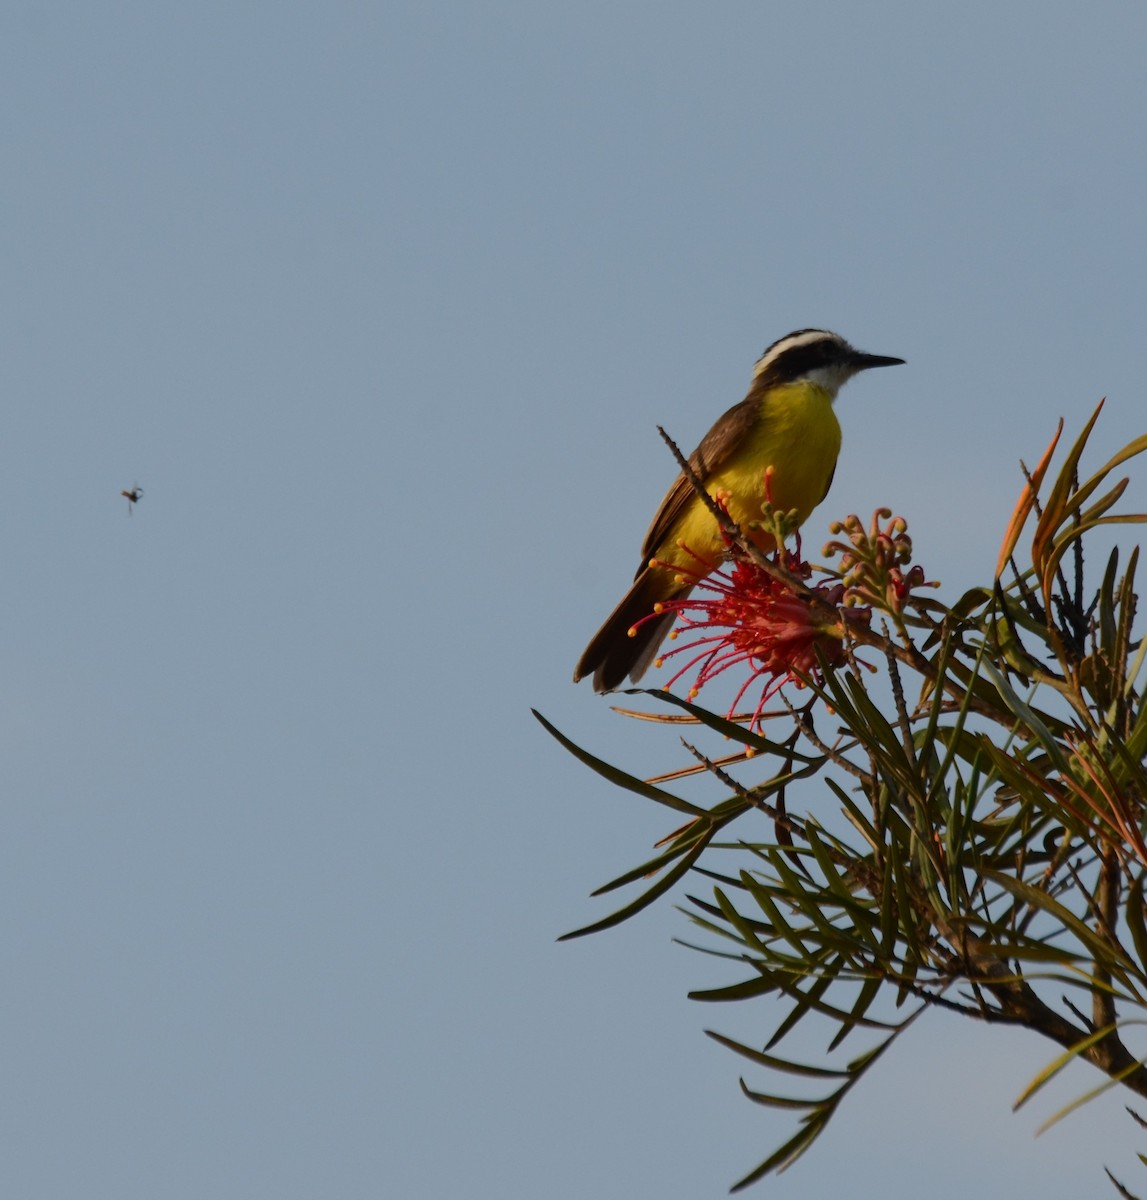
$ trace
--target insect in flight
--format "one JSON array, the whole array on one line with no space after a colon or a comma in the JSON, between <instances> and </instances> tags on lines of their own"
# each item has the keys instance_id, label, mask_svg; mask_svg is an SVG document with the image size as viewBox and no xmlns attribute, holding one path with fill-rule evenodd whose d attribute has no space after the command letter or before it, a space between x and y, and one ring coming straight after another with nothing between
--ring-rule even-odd
<instances>
[{"instance_id":1,"label":"insect in flight","mask_svg":"<svg viewBox=\"0 0 1147 1200\"><path fill-rule=\"evenodd\" d=\"M145 491L137 484L133 484L132 489L125 489L121 491L120 495L127 499L129 516L133 513L134 506L142 497Z\"/></svg>"}]
</instances>

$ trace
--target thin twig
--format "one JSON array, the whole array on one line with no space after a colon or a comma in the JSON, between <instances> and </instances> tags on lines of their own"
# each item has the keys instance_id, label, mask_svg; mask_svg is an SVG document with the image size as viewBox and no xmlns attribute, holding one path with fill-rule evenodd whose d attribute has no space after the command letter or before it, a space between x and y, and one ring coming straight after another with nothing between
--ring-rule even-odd
<instances>
[{"instance_id":1,"label":"thin twig","mask_svg":"<svg viewBox=\"0 0 1147 1200\"><path fill-rule=\"evenodd\" d=\"M916 748L911 735L911 719L907 710L902 681L895 657L886 648L885 655L889 678L902 735L902 747L908 760L913 766L917 766Z\"/></svg>"},{"instance_id":2,"label":"thin twig","mask_svg":"<svg viewBox=\"0 0 1147 1200\"><path fill-rule=\"evenodd\" d=\"M816 733L813 726L800 711L796 709L782 692L778 696L785 705L802 735L822 754L847 773L858 779L867 792L875 785L875 778L834 749L823 742Z\"/></svg>"},{"instance_id":3,"label":"thin twig","mask_svg":"<svg viewBox=\"0 0 1147 1200\"><path fill-rule=\"evenodd\" d=\"M694 746L682 739L682 745L691 754L711 773L726 786L747 802L764 813L791 833L804 834L803 823L778 809L756 794L756 789L746 788Z\"/></svg>"}]
</instances>

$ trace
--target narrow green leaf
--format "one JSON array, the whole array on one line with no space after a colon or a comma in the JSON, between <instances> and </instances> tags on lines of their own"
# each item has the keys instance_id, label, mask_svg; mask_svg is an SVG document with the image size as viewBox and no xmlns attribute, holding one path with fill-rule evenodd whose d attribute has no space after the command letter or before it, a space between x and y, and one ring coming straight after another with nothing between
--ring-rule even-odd
<instances>
[{"instance_id":1,"label":"narrow green leaf","mask_svg":"<svg viewBox=\"0 0 1147 1200\"><path fill-rule=\"evenodd\" d=\"M811 756L791 749L784 745L773 742L742 725L666 690L656 689L628 689L618 694L635 695L644 695L685 711L696 718L701 724L757 753L765 753L806 763L823 762L825 757L818 755Z\"/></svg>"},{"instance_id":2,"label":"narrow green leaf","mask_svg":"<svg viewBox=\"0 0 1147 1200\"><path fill-rule=\"evenodd\" d=\"M1035 1133L1037 1137L1075 1111L1100 1095L1117 1086L1125 1079L1143 1066L1142 1062L1134 1062L1115 1074L1103 1083L1079 1096L1073 1101L1059 1110L1039 1126Z\"/></svg>"},{"instance_id":3,"label":"narrow green leaf","mask_svg":"<svg viewBox=\"0 0 1147 1200\"><path fill-rule=\"evenodd\" d=\"M742 1079L741 1084L743 1093L753 1102L767 1107L791 1110L807 1110L821 1108L825 1104L824 1100L807 1099L778 1096L750 1089Z\"/></svg>"},{"instance_id":4,"label":"narrow green leaf","mask_svg":"<svg viewBox=\"0 0 1147 1200\"><path fill-rule=\"evenodd\" d=\"M833 978L828 975L813 979L806 992L793 985L784 990L793 1002L793 1007L767 1040L765 1049L767 1050L780 1043L795 1026L811 1011L830 1016L836 1011L820 999L833 983Z\"/></svg>"},{"instance_id":5,"label":"narrow green leaf","mask_svg":"<svg viewBox=\"0 0 1147 1200\"><path fill-rule=\"evenodd\" d=\"M1139 962L1140 970L1147 969L1147 918L1145 918L1144 875L1141 871L1129 888L1125 912L1128 927Z\"/></svg>"},{"instance_id":6,"label":"narrow green leaf","mask_svg":"<svg viewBox=\"0 0 1147 1200\"><path fill-rule=\"evenodd\" d=\"M564 941L601 931L621 923L646 907L672 887L690 868L706 847L703 843L684 856L682 860L660 880L635 900L607 917L592 924L561 935L558 941Z\"/></svg>"},{"instance_id":7,"label":"narrow green leaf","mask_svg":"<svg viewBox=\"0 0 1147 1200\"><path fill-rule=\"evenodd\" d=\"M822 888L811 885L794 871L781 854L776 854L774 864L786 894L789 899L820 934L820 943L846 955L862 953L868 948L864 940L850 935L848 931L838 927L825 915L828 908L851 907L851 898L846 895L843 906L829 893ZM811 939L812 935L810 931L804 935L806 939Z\"/></svg>"},{"instance_id":8,"label":"narrow green leaf","mask_svg":"<svg viewBox=\"0 0 1147 1200\"><path fill-rule=\"evenodd\" d=\"M801 1129L754 1170L734 1185L733 1191L743 1189L772 1171L784 1170L799 1158L823 1130L848 1092L913 1020L919 1014L914 1014L899 1026L881 1043L848 1064L849 1079L838 1090L801 1118ZM742 1092L753 1100L754 1094L741 1079Z\"/></svg>"},{"instance_id":9,"label":"narrow green leaf","mask_svg":"<svg viewBox=\"0 0 1147 1200\"><path fill-rule=\"evenodd\" d=\"M705 1030L706 1035L725 1047L765 1068L795 1075L813 1078L839 1079L848 1078L848 1071L806 1065L787 1060L756 1050L712 1030Z\"/></svg>"},{"instance_id":10,"label":"narrow green leaf","mask_svg":"<svg viewBox=\"0 0 1147 1200\"><path fill-rule=\"evenodd\" d=\"M1014 959L1030 964L1050 963L1070 969L1090 960L1083 956L1047 943L1014 934L1006 940L996 943L983 943L977 951L981 956L1006 961Z\"/></svg>"},{"instance_id":11,"label":"narrow green leaf","mask_svg":"<svg viewBox=\"0 0 1147 1200\"><path fill-rule=\"evenodd\" d=\"M869 931L875 926L876 922L869 906L857 900L856 894L845 879L828 847L815 826L810 824L805 827L806 840L836 904L853 919L859 937L862 927Z\"/></svg>"},{"instance_id":12,"label":"narrow green leaf","mask_svg":"<svg viewBox=\"0 0 1147 1200\"><path fill-rule=\"evenodd\" d=\"M1055 1058L1030 1081L1013 1103L1013 1112L1018 1110L1049 1081L1057 1075L1080 1054L1116 1030L1118 1026L1118 1022L1107 1025L1086 1036Z\"/></svg>"},{"instance_id":13,"label":"narrow green leaf","mask_svg":"<svg viewBox=\"0 0 1147 1200\"><path fill-rule=\"evenodd\" d=\"M865 1029L890 1030L898 1029L899 1025L868 1017L857 1019L850 1013L819 999L834 980L830 976L819 979L804 993L787 981L778 977L781 989L794 1000L795 1007L770 1037L766 1046L766 1050L778 1044L809 1011L825 1016L839 1024L851 1021Z\"/></svg>"},{"instance_id":14,"label":"narrow green leaf","mask_svg":"<svg viewBox=\"0 0 1147 1200\"><path fill-rule=\"evenodd\" d=\"M1054 763L1057 769L1065 773L1069 770L1060 745L1047 726L1030 706L1021 700L1006 678L986 656L981 664L984 673L990 680L1010 712L1022 721L1037 738Z\"/></svg>"},{"instance_id":15,"label":"narrow green leaf","mask_svg":"<svg viewBox=\"0 0 1147 1200\"><path fill-rule=\"evenodd\" d=\"M1139 1198L1132 1193L1119 1181L1109 1168L1105 1166L1104 1169L1105 1173L1123 1200L1139 1200ZM1147 1159L1143 1155L1139 1155L1140 1160L1147 1163Z\"/></svg>"},{"instance_id":16,"label":"narrow green leaf","mask_svg":"<svg viewBox=\"0 0 1147 1200\"><path fill-rule=\"evenodd\" d=\"M844 682L848 689L853 711L856 715L849 728L854 735L860 737L866 749L874 751L885 762L888 773L897 778L912 778L914 765L906 758L901 737L868 694L860 680L851 674L844 677Z\"/></svg>"},{"instance_id":17,"label":"narrow green leaf","mask_svg":"<svg viewBox=\"0 0 1147 1200\"><path fill-rule=\"evenodd\" d=\"M720 888L715 888L714 893L719 909L749 951L761 956L767 956L770 948L758 935L759 924L743 916ZM771 930L765 935L771 938Z\"/></svg>"},{"instance_id":18,"label":"narrow green leaf","mask_svg":"<svg viewBox=\"0 0 1147 1200\"><path fill-rule=\"evenodd\" d=\"M1121 498L1129 483L1129 478L1125 477L1120 480L1086 510L1080 511L1083 505L1102 481L1103 476L1096 476L1074 494L1065 509L1065 516L1077 515L1073 523L1084 525L1105 513Z\"/></svg>"},{"instance_id":19,"label":"narrow green leaf","mask_svg":"<svg viewBox=\"0 0 1147 1200\"><path fill-rule=\"evenodd\" d=\"M693 816L705 816L707 812L672 794L654 786L607 763L578 746L556 728L538 710L530 709L534 716L549 733L573 755L603 777L616 785L675 810Z\"/></svg>"},{"instance_id":20,"label":"narrow green leaf","mask_svg":"<svg viewBox=\"0 0 1147 1200\"><path fill-rule=\"evenodd\" d=\"M827 777L824 781L841 805L846 817L857 830L869 847L875 850L880 844L880 839L868 816L855 802L836 780Z\"/></svg>"},{"instance_id":21,"label":"narrow green leaf","mask_svg":"<svg viewBox=\"0 0 1147 1200\"><path fill-rule=\"evenodd\" d=\"M1032 547L1033 562L1043 575L1044 565L1044 548L1051 540L1055 530L1059 528L1064 520L1067 500L1075 481L1078 463L1103 406L1101 401L1077 438L1060 469L1038 520ZM1094 477L1088 482L1091 487L1096 486Z\"/></svg>"},{"instance_id":22,"label":"narrow green leaf","mask_svg":"<svg viewBox=\"0 0 1147 1200\"><path fill-rule=\"evenodd\" d=\"M967 591L951 606L949 611L958 618L967 618L974 612L990 602L993 594L991 590L983 587L973 587Z\"/></svg>"},{"instance_id":23,"label":"narrow green leaf","mask_svg":"<svg viewBox=\"0 0 1147 1200\"><path fill-rule=\"evenodd\" d=\"M1045 892L1007 874L990 868L984 868L983 873L1008 892L1030 905L1050 914L1072 933L1092 957L1106 968L1114 972L1118 967L1132 966L1122 948L1094 931L1067 908L1052 898Z\"/></svg>"},{"instance_id":24,"label":"narrow green leaf","mask_svg":"<svg viewBox=\"0 0 1147 1200\"><path fill-rule=\"evenodd\" d=\"M699 841L703 846L709 844L714 830L710 829L707 835L700 834L686 846L675 844L673 848L629 870L605 884L599 886L591 893L591 897L598 897L634 882L656 874L683 854L697 847Z\"/></svg>"},{"instance_id":25,"label":"narrow green leaf","mask_svg":"<svg viewBox=\"0 0 1147 1200\"><path fill-rule=\"evenodd\" d=\"M916 881L914 867L906 845L901 844L891 850L888 864L895 889L898 918L898 932L905 942L907 949L906 957L909 962L921 963L928 960L921 950L917 933L919 918L912 900L911 890Z\"/></svg>"},{"instance_id":26,"label":"narrow green leaf","mask_svg":"<svg viewBox=\"0 0 1147 1200\"><path fill-rule=\"evenodd\" d=\"M702 1002L729 1002L755 998L777 991L787 991L779 982L777 974L758 964L756 968L762 972L760 978L751 978L737 983L716 988L690 991L687 995L689 999Z\"/></svg>"},{"instance_id":27,"label":"narrow green leaf","mask_svg":"<svg viewBox=\"0 0 1147 1200\"><path fill-rule=\"evenodd\" d=\"M1147 450L1147 433L1133 440L1126 445L1101 468L1096 477L1101 478L1109 474L1124 462L1137 455Z\"/></svg>"},{"instance_id":28,"label":"narrow green leaf","mask_svg":"<svg viewBox=\"0 0 1147 1200\"><path fill-rule=\"evenodd\" d=\"M809 948L801 939L795 930L780 911L768 889L750 874L743 871L741 875L741 882L778 932L793 948L799 957L806 958L810 956Z\"/></svg>"},{"instance_id":29,"label":"narrow green leaf","mask_svg":"<svg viewBox=\"0 0 1147 1200\"><path fill-rule=\"evenodd\" d=\"M828 1048L829 1053L835 1050L856 1027L880 992L883 982L882 976L874 976L864 981L857 999L852 1008L848 1020L842 1022L830 1042Z\"/></svg>"},{"instance_id":30,"label":"narrow green leaf","mask_svg":"<svg viewBox=\"0 0 1147 1200\"><path fill-rule=\"evenodd\" d=\"M807 1149L823 1129L825 1121L804 1123L803 1127L756 1168L733 1185L730 1191L736 1193L745 1189L773 1171L782 1171L798 1159Z\"/></svg>"}]
</instances>

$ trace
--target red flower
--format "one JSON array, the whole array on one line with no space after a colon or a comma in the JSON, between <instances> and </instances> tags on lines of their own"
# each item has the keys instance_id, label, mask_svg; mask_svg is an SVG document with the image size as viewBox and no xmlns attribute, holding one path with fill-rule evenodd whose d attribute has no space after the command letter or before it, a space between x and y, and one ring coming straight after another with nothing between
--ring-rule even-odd
<instances>
[{"instance_id":1,"label":"red flower","mask_svg":"<svg viewBox=\"0 0 1147 1200\"><path fill-rule=\"evenodd\" d=\"M677 640L683 633L699 635L663 655L657 663L696 651L665 685L670 687L696 668L691 698L709 681L733 667L748 666L749 676L737 693L729 712L730 717L754 682L763 681L762 692L751 722L756 724L768 699L790 680L800 685L803 677L817 677L819 670L818 650L830 667L844 662L845 621L867 625L871 613L866 609L840 607L846 588L838 581L821 583L809 589L815 599L804 596L751 562L737 559L728 570L717 570L697 583L698 590L712 594L666 602L658 606L657 613L676 612L680 622L669 637ZM784 567L802 580L810 577L813 569L793 554L784 554Z\"/></svg>"}]
</instances>

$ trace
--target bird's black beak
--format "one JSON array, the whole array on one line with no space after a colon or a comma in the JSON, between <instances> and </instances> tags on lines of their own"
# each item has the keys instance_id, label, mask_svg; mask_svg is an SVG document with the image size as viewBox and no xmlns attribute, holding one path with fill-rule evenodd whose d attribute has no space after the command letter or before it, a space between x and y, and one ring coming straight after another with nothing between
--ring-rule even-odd
<instances>
[{"instance_id":1,"label":"bird's black beak","mask_svg":"<svg viewBox=\"0 0 1147 1200\"><path fill-rule=\"evenodd\" d=\"M906 360L896 357L884 356L858 352L853 359L853 369L859 371L871 368L905 364Z\"/></svg>"}]
</instances>

